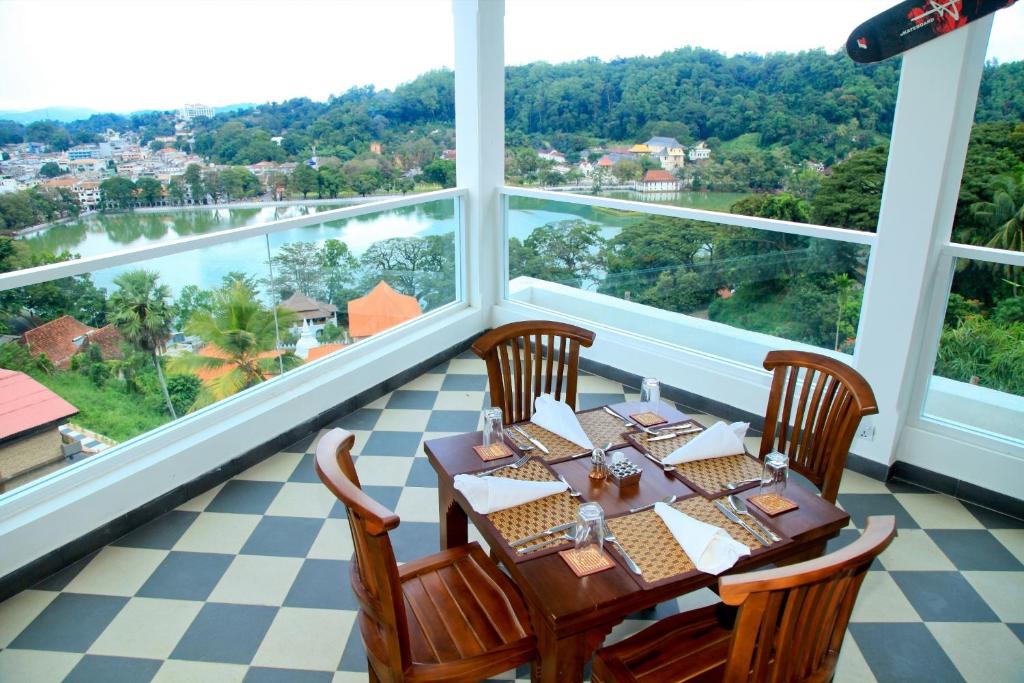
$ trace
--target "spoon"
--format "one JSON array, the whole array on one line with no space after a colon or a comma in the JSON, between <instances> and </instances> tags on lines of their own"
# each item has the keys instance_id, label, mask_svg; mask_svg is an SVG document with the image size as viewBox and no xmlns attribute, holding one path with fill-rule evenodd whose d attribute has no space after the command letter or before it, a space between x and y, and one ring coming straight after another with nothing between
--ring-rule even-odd
<instances>
[{"instance_id":1,"label":"spoon","mask_svg":"<svg viewBox=\"0 0 1024 683\"><path fill-rule=\"evenodd\" d=\"M729 490L735 490L747 484L761 481L761 476L753 478L731 482L723 482L722 487Z\"/></svg>"},{"instance_id":2,"label":"spoon","mask_svg":"<svg viewBox=\"0 0 1024 683\"><path fill-rule=\"evenodd\" d=\"M564 475L559 474L558 479L568 487L568 492L570 496L576 498L581 496L581 492L573 487L565 478Z\"/></svg>"},{"instance_id":3,"label":"spoon","mask_svg":"<svg viewBox=\"0 0 1024 683\"><path fill-rule=\"evenodd\" d=\"M773 542L777 542L781 540L779 536L769 529L750 513L748 509L745 501L734 494L728 496L728 500L730 505L737 514L747 517L757 525L766 535L770 537Z\"/></svg>"}]
</instances>

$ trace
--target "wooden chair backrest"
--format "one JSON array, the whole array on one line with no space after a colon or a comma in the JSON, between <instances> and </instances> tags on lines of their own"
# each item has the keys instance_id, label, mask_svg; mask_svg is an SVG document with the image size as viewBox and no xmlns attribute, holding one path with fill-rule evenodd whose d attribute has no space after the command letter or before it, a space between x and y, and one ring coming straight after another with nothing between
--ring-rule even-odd
<instances>
[{"instance_id":1,"label":"wooden chair backrest","mask_svg":"<svg viewBox=\"0 0 1024 683\"><path fill-rule=\"evenodd\" d=\"M796 683L826 682L832 680L843 640L858 592L873 559L887 547L895 535L894 516L868 517L866 530L858 540L834 553L787 567L720 578L720 596L727 605L739 606L724 675L725 683L753 681Z\"/></svg>"},{"instance_id":2,"label":"wooden chair backrest","mask_svg":"<svg viewBox=\"0 0 1024 683\"><path fill-rule=\"evenodd\" d=\"M353 591L362 608L363 617L369 621L370 638L364 627L363 634L368 656L378 662L382 670L404 673L411 664L408 626L396 561L388 533L400 524L399 517L363 492L351 457L354 435L344 429L334 429L322 436L316 450L316 471L321 480L346 507L356 558L350 576Z\"/></svg>"},{"instance_id":3,"label":"wooden chair backrest","mask_svg":"<svg viewBox=\"0 0 1024 683\"><path fill-rule=\"evenodd\" d=\"M506 424L526 421L532 415L534 399L543 393L552 394L556 400L562 400L575 410L580 347L591 347L595 336L593 332L576 326L550 321L524 321L500 326L479 337L470 348L486 362L492 406L502 408Z\"/></svg>"},{"instance_id":4,"label":"wooden chair backrest","mask_svg":"<svg viewBox=\"0 0 1024 683\"><path fill-rule=\"evenodd\" d=\"M770 351L765 358L764 367L774 373L766 414L760 450L761 457L774 450L789 455L791 468L806 477L819 487L822 497L834 503L838 494L839 484L852 440L863 416L879 412L871 386L856 370L841 362L820 354L798 351Z\"/></svg>"}]
</instances>

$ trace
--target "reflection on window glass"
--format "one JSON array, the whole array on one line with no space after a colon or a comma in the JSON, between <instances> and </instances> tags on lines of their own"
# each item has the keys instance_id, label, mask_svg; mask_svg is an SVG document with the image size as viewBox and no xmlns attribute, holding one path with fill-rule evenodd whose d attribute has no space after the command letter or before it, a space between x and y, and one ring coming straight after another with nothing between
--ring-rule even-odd
<instances>
[{"instance_id":1,"label":"reflection on window glass","mask_svg":"<svg viewBox=\"0 0 1024 683\"><path fill-rule=\"evenodd\" d=\"M924 409L926 415L1024 441L1024 288L1024 269L964 259L958 261L958 268L948 300L940 343Z\"/></svg>"},{"instance_id":2,"label":"reflection on window glass","mask_svg":"<svg viewBox=\"0 0 1024 683\"><path fill-rule=\"evenodd\" d=\"M512 298L530 300L536 280L586 290L665 311L691 316L837 351L852 352L855 345L868 253L868 248L834 241L575 204L511 197L509 205L509 288ZM756 197L739 203L764 202ZM798 204L791 211L806 211Z\"/></svg>"},{"instance_id":3,"label":"reflection on window glass","mask_svg":"<svg viewBox=\"0 0 1024 683\"><path fill-rule=\"evenodd\" d=\"M120 443L364 340L457 299L457 200L447 199L243 239L55 281L0 292L0 394L13 411L23 397L32 396L41 408L10 415L0 436L0 490L11 490L71 463L111 451ZM115 229L161 231L175 216L137 215L111 215ZM31 248L22 242L0 241L0 258L30 259Z\"/></svg>"}]
</instances>

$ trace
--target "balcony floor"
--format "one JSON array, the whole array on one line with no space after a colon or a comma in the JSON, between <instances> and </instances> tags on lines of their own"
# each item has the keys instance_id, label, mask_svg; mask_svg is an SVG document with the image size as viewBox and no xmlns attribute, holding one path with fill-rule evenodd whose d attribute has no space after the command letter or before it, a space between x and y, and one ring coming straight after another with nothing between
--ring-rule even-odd
<instances>
[{"instance_id":1,"label":"balcony floor","mask_svg":"<svg viewBox=\"0 0 1024 683\"><path fill-rule=\"evenodd\" d=\"M339 506L315 477L311 457L317 435L310 436L0 605L0 681L366 681L366 663L355 619L356 603L347 585L352 549L348 527ZM881 483L847 470L839 499L854 521L832 547L854 539L868 514L896 514L900 534L866 578L841 656L837 681L1017 681L1024 667L1024 523L900 482ZM399 561L407 561L438 550L436 478L421 449L423 439L477 428L487 384L482 363L465 353L338 422L356 434L357 467L366 491L401 516L403 524L391 534ZM634 632L658 618L717 599L706 589L628 619L611 633L612 641ZM598 376L584 376L580 383L582 409L634 397L633 390ZM502 677L529 679L527 669Z\"/></svg>"}]
</instances>

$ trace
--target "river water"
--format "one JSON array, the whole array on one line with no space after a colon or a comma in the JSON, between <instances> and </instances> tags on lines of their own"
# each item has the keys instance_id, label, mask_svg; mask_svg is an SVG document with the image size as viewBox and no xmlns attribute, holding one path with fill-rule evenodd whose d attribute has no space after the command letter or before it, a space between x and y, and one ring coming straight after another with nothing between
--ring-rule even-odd
<instances>
[{"instance_id":1,"label":"river water","mask_svg":"<svg viewBox=\"0 0 1024 683\"><path fill-rule=\"evenodd\" d=\"M294 206L251 208L175 209L154 213L91 214L78 220L55 225L23 239L33 251L44 253L70 252L85 257L109 253L128 248L171 241L184 237L319 213L336 207L328 205ZM441 200L426 204L278 232L269 236L269 250L273 255L283 244L295 242L320 243L328 239L342 240L357 257L375 242L389 238L446 234L455 231L458 222L454 200ZM115 276L128 270L143 268L159 272L163 283L169 285L175 296L189 283L207 288L218 287L223 276L232 271L248 273L262 279L268 276L268 239L260 236L95 272L93 278L97 285L112 289ZM601 224L604 237L611 237L625 225L637 219L637 215L563 202L511 198L508 222L509 235L523 240L537 227L550 222L579 219ZM735 193L680 193L660 198L658 202L697 208L727 209L728 205L746 195ZM630 193L612 193L618 198L636 198Z\"/></svg>"}]
</instances>

